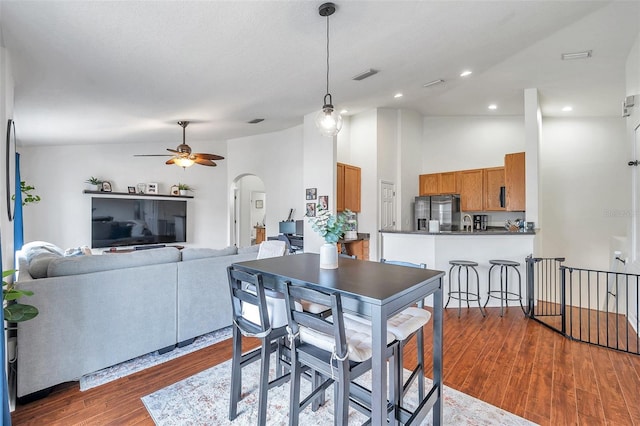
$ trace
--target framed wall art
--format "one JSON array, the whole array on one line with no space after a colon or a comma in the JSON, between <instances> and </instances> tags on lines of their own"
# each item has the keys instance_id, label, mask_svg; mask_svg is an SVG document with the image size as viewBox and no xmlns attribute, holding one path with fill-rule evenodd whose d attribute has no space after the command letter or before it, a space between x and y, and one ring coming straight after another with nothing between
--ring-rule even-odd
<instances>
[{"instance_id":1,"label":"framed wall art","mask_svg":"<svg viewBox=\"0 0 640 426\"><path fill-rule=\"evenodd\" d=\"M146 193L149 194L158 194L158 184L156 183L147 183L146 188Z\"/></svg>"},{"instance_id":2,"label":"framed wall art","mask_svg":"<svg viewBox=\"0 0 640 426\"><path fill-rule=\"evenodd\" d=\"M317 188L307 188L306 191L306 200L315 200L317 197Z\"/></svg>"}]
</instances>

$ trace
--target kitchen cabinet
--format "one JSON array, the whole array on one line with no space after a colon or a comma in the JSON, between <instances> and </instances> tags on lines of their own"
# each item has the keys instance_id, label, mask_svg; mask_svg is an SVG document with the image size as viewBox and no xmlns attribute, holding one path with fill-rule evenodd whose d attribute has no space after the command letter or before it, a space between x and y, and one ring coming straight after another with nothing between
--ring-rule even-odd
<instances>
[{"instance_id":1,"label":"kitchen cabinet","mask_svg":"<svg viewBox=\"0 0 640 426\"><path fill-rule=\"evenodd\" d=\"M523 152L505 155L505 178L506 206L506 211L525 211L526 204L525 171L525 153Z\"/></svg>"},{"instance_id":2,"label":"kitchen cabinet","mask_svg":"<svg viewBox=\"0 0 640 426\"><path fill-rule=\"evenodd\" d=\"M419 176L419 196L435 195L439 195L439 173L433 174L424 174Z\"/></svg>"},{"instance_id":3,"label":"kitchen cabinet","mask_svg":"<svg viewBox=\"0 0 640 426\"><path fill-rule=\"evenodd\" d=\"M483 169L476 169L472 170L465 170L458 173L461 180L460 185L460 193L461 211L482 211L483 207L483 195L484 191L483 180Z\"/></svg>"},{"instance_id":4,"label":"kitchen cabinet","mask_svg":"<svg viewBox=\"0 0 640 426\"><path fill-rule=\"evenodd\" d=\"M430 195L453 194L458 193L456 181L457 173L455 172L441 172L443 173L424 174L419 176L419 195L422 196Z\"/></svg>"},{"instance_id":5,"label":"kitchen cabinet","mask_svg":"<svg viewBox=\"0 0 640 426\"><path fill-rule=\"evenodd\" d=\"M369 260L369 239L360 239L362 240L351 241L349 242L345 241L344 243L347 253L352 256L355 255L357 259L362 260Z\"/></svg>"},{"instance_id":6,"label":"kitchen cabinet","mask_svg":"<svg viewBox=\"0 0 640 426\"><path fill-rule=\"evenodd\" d=\"M342 163L337 163L337 191L336 211L343 211L348 209L354 212L361 212L361 169L358 167Z\"/></svg>"},{"instance_id":7,"label":"kitchen cabinet","mask_svg":"<svg viewBox=\"0 0 640 426\"><path fill-rule=\"evenodd\" d=\"M483 185L484 189L483 204L483 211L505 211L504 201L501 201L501 190L504 191L503 187L505 186L505 167L495 167L493 168L487 168L483 169Z\"/></svg>"}]
</instances>

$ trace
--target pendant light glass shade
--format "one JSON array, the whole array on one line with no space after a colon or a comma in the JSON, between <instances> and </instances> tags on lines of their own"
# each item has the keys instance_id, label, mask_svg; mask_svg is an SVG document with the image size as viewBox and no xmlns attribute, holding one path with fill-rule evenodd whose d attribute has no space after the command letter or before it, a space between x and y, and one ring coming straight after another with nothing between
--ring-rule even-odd
<instances>
[{"instance_id":1,"label":"pendant light glass shade","mask_svg":"<svg viewBox=\"0 0 640 426\"><path fill-rule=\"evenodd\" d=\"M335 12L336 8L333 3L324 3L319 8L319 14L327 19L326 27L327 29L326 41L327 39L327 54L326 58L327 62L326 83L326 94L324 98L324 104L321 111L316 115L315 122L317 128L323 136L332 137L338 134L342 127L343 121L340 113L336 111L332 103L331 95L329 92L329 16Z\"/></svg>"},{"instance_id":2,"label":"pendant light glass shade","mask_svg":"<svg viewBox=\"0 0 640 426\"><path fill-rule=\"evenodd\" d=\"M325 104L322 109L316 116L315 121L316 126L322 135L329 137L336 136L342 128L343 120L339 112L336 111L331 103L331 95L327 94L325 97ZM326 102L327 96L329 97L329 103Z\"/></svg>"}]
</instances>

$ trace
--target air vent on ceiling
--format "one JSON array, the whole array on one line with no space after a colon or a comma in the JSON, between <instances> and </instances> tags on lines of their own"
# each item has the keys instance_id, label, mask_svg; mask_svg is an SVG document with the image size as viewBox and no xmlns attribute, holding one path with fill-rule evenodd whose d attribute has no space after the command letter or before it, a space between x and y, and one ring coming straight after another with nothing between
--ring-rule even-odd
<instances>
[{"instance_id":1,"label":"air vent on ceiling","mask_svg":"<svg viewBox=\"0 0 640 426\"><path fill-rule=\"evenodd\" d=\"M261 122L265 120L262 118L257 118L253 119L247 122L250 124L256 124Z\"/></svg>"},{"instance_id":2,"label":"air vent on ceiling","mask_svg":"<svg viewBox=\"0 0 640 426\"><path fill-rule=\"evenodd\" d=\"M561 59L564 60L584 59L591 58L592 56L592 50L588 50L586 51L577 52L569 53L565 53L561 54Z\"/></svg>"},{"instance_id":3,"label":"air vent on ceiling","mask_svg":"<svg viewBox=\"0 0 640 426\"><path fill-rule=\"evenodd\" d=\"M423 85L424 88L429 87L443 83L444 83L444 80L442 79L439 79L435 80L428 82Z\"/></svg>"},{"instance_id":4,"label":"air vent on ceiling","mask_svg":"<svg viewBox=\"0 0 640 426\"><path fill-rule=\"evenodd\" d=\"M360 81L378 73L380 71L378 71L374 69L369 69L365 71L353 77L352 76L352 80Z\"/></svg>"}]
</instances>

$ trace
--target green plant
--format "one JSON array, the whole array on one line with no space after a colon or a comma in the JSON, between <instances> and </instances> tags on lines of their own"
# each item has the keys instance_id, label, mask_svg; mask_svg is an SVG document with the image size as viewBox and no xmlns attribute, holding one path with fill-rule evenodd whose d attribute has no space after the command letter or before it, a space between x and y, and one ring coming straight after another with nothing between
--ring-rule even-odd
<instances>
[{"instance_id":1,"label":"green plant","mask_svg":"<svg viewBox=\"0 0 640 426\"><path fill-rule=\"evenodd\" d=\"M35 190L35 187L27 184L25 181L21 181L20 184L21 191L23 196L22 203L23 207L29 203L36 203L41 201L41 197L35 194L32 194L31 191ZM15 201L15 194L11 195L11 199Z\"/></svg>"},{"instance_id":2,"label":"green plant","mask_svg":"<svg viewBox=\"0 0 640 426\"><path fill-rule=\"evenodd\" d=\"M336 216L331 213L320 204L316 205L316 217L308 217L308 218L313 230L319 233L327 243L335 243L342 237L346 224L347 216L351 213L350 209L340 213Z\"/></svg>"},{"instance_id":3,"label":"green plant","mask_svg":"<svg viewBox=\"0 0 640 426\"><path fill-rule=\"evenodd\" d=\"M94 185L98 185L102 184L103 180L102 179L91 176L90 178L85 181L85 183L88 183Z\"/></svg>"},{"instance_id":4,"label":"green plant","mask_svg":"<svg viewBox=\"0 0 640 426\"><path fill-rule=\"evenodd\" d=\"M178 183L178 189L181 190L186 190L193 191L194 189L187 184Z\"/></svg>"},{"instance_id":5,"label":"green plant","mask_svg":"<svg viewBox=\"0 0 640 426\"><path fill-rule=\"evenodd\" d=\"M2 272L3 282L3 304L5 305L3 309L4 315L4 319L8 322L20 322L32 319L38 315L38 309L31 305L22 304L17 302L18 299L24 296L32 296L34 292L26 290L20 290L15 287L14 283L8 283L3 279L14 274L16 270L8 270Z\"/></svg>"}]
</instances>

